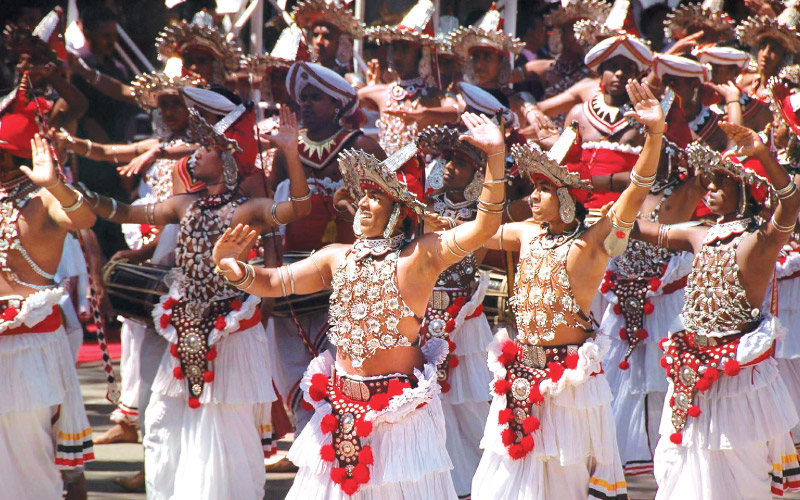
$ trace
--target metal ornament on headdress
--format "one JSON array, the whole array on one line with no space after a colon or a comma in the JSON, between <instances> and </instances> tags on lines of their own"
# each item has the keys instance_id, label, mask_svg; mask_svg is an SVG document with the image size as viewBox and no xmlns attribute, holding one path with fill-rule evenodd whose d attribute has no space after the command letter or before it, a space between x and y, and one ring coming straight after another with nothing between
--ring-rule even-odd
<instances>
[{"instance_id":1,"label":"metal ornament on headdress","mask_svg":"<svg viewBox=\"0 0 800 500\"><path fill-rule=\"evenodd\" d=\"M468 60L470 49L477 46L489 47L503 54L508 54L511 59L522 51L525 44L515 37L503 32L503 19L493 3L492 6L480 20L473 26L458 28L449 35L448 39L454 53L462 60Z\"/></svg>"},{"instance_id":2,"label":"metal ornament on headdress","mask_svg":"<svg viewBox=\"0 0 800 500\"><path fill-rule=\"evenodd\" d=\"M575 22L573 29L575 39L578 41L586 48L593 46L603 39L627 33L625 26L631 7L630 0L615 0L604 22L592 19L581 19ZM642 41L649 44L647 40Z\"/></svg>"},{"instance_id":3,"label":"metal ornament on headdress","mask_svg":"<svg viewBox=\"0 0 800 500\"><path fill-rule=\"evenodd\" d=\"M184 20L174 21L157 35L155 43L160 61L164 62L173 57L180 57L184 49L189 46L199 46L211 52L217 60L229 71L237 71L242 55L242 50L234 41L228 40L222 32L214 26L213 20L208 12L202 11L197 13L191 23Z\"/></svg>"},{"instance_id":4,"label":"metal ornament on headdress","mask_svg":"<svg viewBox=\"0 0 800 500\"><path fill-rule=\"evenodd\" d=\"M769 38L777 40L790 54L800 54L800 36L797 30L798 21L800 21L800 12L798 12L797 0L790 0L786 5L786 9L773 19L765 16L752 16L748 18L737 27L735 31L738 41L743 45L753 48L757 48L763 38Z\"/></svg>"},{"instance_id":5,"label":"metal ornament on headdress","mask_svg":"<svg viewBox=\"0 0 800 500\"><path fill-rule=\"evenodd\" d=\"M416 142L411 142L382 162L372 155L361 150L347 150L340 153L338 158L339 168L346 186L355 200L363 197L362 183L375 184L391 198L416 214L421 215L426 207L424 203L417 199L416 195L409 190L406 182L401 181L397 176L397 171L418 154L418 148Z\"/></svg>"},{"instance_id":6,"label":"metal ornament on headdress","mask_svg":"<svg viewBox=\"0 0 800 500\"><path fill-rule=\"evenodd\" d=\"M699 30L705 30L706 34L713 32L718 43L733 40L735 23L723 9L723 0L705 0L700 4L684 4L677 7L668 13L664 21L664 33L669 38L682 38L691 34L688 29L695 27Z\"/></svg>"},{"instance_id":7,"label":"metal ornament on headdress","mask_svg":"<svg viewBox=\"0 0 800 500\"><path fill-rule=\"evenodd\" d=\"M283 29L271 52L260 55L250 55L242 57L239 65L252 77L260 80L260 89L265 100L272 101L271 84L272 80L271 69L276 68L287 70L297 61L303 59L302 55L305 46L303 32L295 23Z\"/></svg>"},{"instance_id":8,"label":"metal ornament on headdress","mask_svg":"<svg viewBox=\"0 0 800 500\"><path fill-rule=\"evenodd\" d=\"M434 189L441 189L443 185L443 172L445 162L442 157L445 151L455 151L460 152L476 165L475 172L471 181L464 191L464 196L472 202L479 196L484 178L483 167L486 163L487 159L484 152L465 141L460 140L460 136L470 134L463 134L456 129L445 126L428 126L420 133L417 139L420 151L431 156L433 161L437 162L426 178L428 186Z\"/></svg>"},{"instance_id":9,"label":"metal ornament on headdress","mask_svg":"<svg viewBox=\"0 0 800 500\"><path fill-rule=\"evenodd\" d=\"M236 187L238 180L238 169L233 154L242 152L236 140L226 137L223 132L212 126L202 117L195 108L189 109L190 118L189 122L191 135L201 144L205 147L210 149L219 148L222 150L220 154L224 166L223 173L224 181L227 188L231 190Z\"/></svg>"},{"instance_id":10,"label":"metal ornament on headdress","mask_svg":"<svg viewBox=\"0 0 800 500\"><path fill-rule=\"evenodd\" d=\"M290 16L299 27L305 30L309 30L317 24L328 24L335 27L344 34L356 39L362 36L365 29L364 24L354 16L348 5L338 0L302 0L295 5Z\"/></svg>"},{"instance_id":11,"label":"metal ornament on headdress","mask_svg":"<svg viewBox=\"0 0 800 500\"><path fill-rule=\"evenodd\" d=\"M545 16L545 24L549 26L558 27L574 23L582 19L593 20L599 22L603 22L606 18L611 8L608 3L601 0L561 0L561 6L550 14Z\"/></svg>"},{"instance_id":12,"label":"metal ornament on headdress","mask_svg":"<svg viewBox=\"0 0 800 500\"><path fill-rule=\"evenodd\" d=\"M590 181L582 179L579 173L569 171L566 165L562 165L565 158L577 139L577 123L573 122L563 133L548 152L543 152L535 142L525 146L519 144L512 146L511 153L516 165L521 173L531 179L541 175L557 187L557 194L559 201L559 214L563 222L568 223L573 222L576 211L575 201L568 191L569 189L592 190L592 185Z\"/></svg>"},{"instance_id":13,"label":"metal ornament on headdress","mask_svg":"<svg viewBox=\"0 0 800 500\"><path fill-rule=\"evenodd\" d=\"M140 106L148 108L158 108L158 98L164 94L173 94L177 96L184 87L192 87L199 86L203 80L196 78L180 76L176 77L170 77L161 72L152 72L137 75L131 84L133 95L136 101Z\"/></svg>"}]
</instances>

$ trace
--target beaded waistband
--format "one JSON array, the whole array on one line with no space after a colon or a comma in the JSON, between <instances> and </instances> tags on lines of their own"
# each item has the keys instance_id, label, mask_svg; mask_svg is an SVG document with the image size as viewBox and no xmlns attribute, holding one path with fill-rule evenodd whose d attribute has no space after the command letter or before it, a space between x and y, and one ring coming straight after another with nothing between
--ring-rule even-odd
<instances>
[{"instance_id":1,"label":"beaded waistband","mask_svg":"<svg viewBox=\"0 0 800 500\"><path fill-rule=\"evenodd\" d=\"M333 378L333 383L341 392L345 396L356 401L366 402L376 395L388 392L389 385L392 380L396 380L402 383L409 383L413 388L418 383L415 377L403 375L391 375L383 377L373 377L367 378L342 375L334 371Z\"/></svg>"}]
</instances>

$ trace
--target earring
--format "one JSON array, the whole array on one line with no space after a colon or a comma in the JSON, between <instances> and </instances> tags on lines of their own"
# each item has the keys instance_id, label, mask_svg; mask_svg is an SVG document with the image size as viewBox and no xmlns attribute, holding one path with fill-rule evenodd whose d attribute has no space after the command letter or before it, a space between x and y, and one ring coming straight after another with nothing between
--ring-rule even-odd
<instances>
[{"instance_id":1,"label":"earring","mask_svg":"<svg viewBox=\"0 0 800 500\"><path fill-rule=\"evenodd\" d=\"M384 238L388 239L392 236L400 214L400 205L397 203L393 204L393 208L383 233Z\"/></svg>"},{"instance_id":2,"label":"earring","mask_svg":"<svg viewBox=\"0 0 800 500\"><path fill-rule=\"evenodd\" d=\"M482 186L485 177L483 171L478 170L475 173L471 182L467 186L464 190L464 197L470 201L474 201L478 199Z\"/></svg>"},{"instance_id":3,"label":"earring","mask_svg":"<svg viewBox=\"0 0 800 500\"><path fill-rule=\"evenodd\" d=\"M338 107L334 109L336 117L337 116L339 115L341 110Z\"/></svg>"},{"instance_id":4,"label":"earring","mask_svg":"<svg viewBox=\"0 0 800 500\"><path fill-rule=\"evenodd\" d=\"M354 216L353 223L353 231L355 236L359 238L363 236L361 229L361 222L360 224L361 213L360 206L356 211Z\"/></svg>"},{"instance_id":5,"label":"earring","mask_svg":"<svg viewBox=\"0 0 800 500\"><path fill-rule=\"evenodd\" d=\"M562 221L568 224L574 221L576 213L576 209L575 202L569 194L567 189L563 187L557 189L557 195L559 202L559 214Z\"/></svg>"},{"instance_id":6,"label":"earring","mask_svg":"<svg viewBox=\"0 0 800 500\"><path fill-rule=\"evenodd\" d=\"M745 212L746 206L746 189L744 181L740 181L739 184L740 188L740 192L738 208L738 216L743 217Z\"/></svg>"},{"instance_id":7,"label":"earring","mask_svg":"<svg viewBox=\"0 0 800 500\"><path fill-rule=\"evenodd\" d=\"M235 160L230 152L223 152L223 179L224 183L229 190L233 190L236 188L238 180L238 169Z\"/></svg>"}]
</instances>

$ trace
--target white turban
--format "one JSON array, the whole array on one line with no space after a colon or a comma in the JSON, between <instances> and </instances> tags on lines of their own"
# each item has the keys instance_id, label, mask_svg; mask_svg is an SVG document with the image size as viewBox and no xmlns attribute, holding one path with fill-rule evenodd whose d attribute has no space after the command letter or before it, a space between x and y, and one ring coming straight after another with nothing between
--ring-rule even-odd
<instances>
[{"instance_id":1,"label":"white turban","mask_svg":"<svg viewBox=\"0 0 800 500\"><path fill-rule=\"evenodd\" d=\"M596 72L598 67L604 62L616 56L622 56L634 62L637 66L639 73L650 67L653 61L653 55L649 48L641 40L636 37L631 35L624 34L618 36L607 38L595 45L586 55L584 61L587 67Z\"/></svg>"},{"instance_id":2,"label":"white turban","mask_svg":"<svg viewBox=\"0 0 800 500\"><path fill-rule=\"evenodd\" d=\"M334 71L318 64L305 62L297 62L292 65L286 77L286 88L292 98L299 103L301 91L309 84L341 103L341 117L350 116L358 110L358 100L356 91L344 78Z\"/></svg>"},{"instance_id":3,"label":"white turban","mask_svg":"<svg viewBox=\"0 0 800 500\"><path fill-rule=\"evenodd\" d=\"M508 127L515 128L519 128L519 121L515 113L509 108L503 105L498 99L488 92L475 85L464 82L458 84L462 97L469 108L471 108L492 118L500 111Z\"/></svg>"},{"instance_id":4,"label":"white turban","mask_svg":"<svg viewBox=\"0 0 800 500\"><path fill-rule=\"evenodd\" d=\"M668 75L685 78L697 78L703 83L710 81L710 68L709 66L687 58L676 56L659 54L654 59L653 67L658 78L663 80L664 75Z\"/></svg>"},{"instance_id":5,"label":"white turban","mask_svg":"<svg viewBox=\"0 0 800 500\"><path fill-rule=\"evenodd\" d=\"M216 115L226 115L235 109L236 105L226 97L216 92L205 89L187 86L183 88L182 93L187 108L194 107L202 111L209 112Z\"/></svg>"},{"instance_id":6,"label":"white turban","mask_svg":"<svg viewBox=\"0 0 800 500\"><path fill-rule=\"evenodd\" d=\"M692 55L696 57L701 64L724 65L734 65L744 70L748 65L750 57L746 52L730 47L719 47L711 45L709 46L702 46L692 50Z\"/></svg>"}]
</instances>

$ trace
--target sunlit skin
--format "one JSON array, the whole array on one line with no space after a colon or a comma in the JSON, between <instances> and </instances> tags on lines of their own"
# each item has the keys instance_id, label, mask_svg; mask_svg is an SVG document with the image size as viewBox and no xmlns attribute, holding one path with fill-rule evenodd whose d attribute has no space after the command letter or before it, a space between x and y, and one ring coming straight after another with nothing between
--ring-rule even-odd
<instances>
[{"instance_id":1,"label":"sunlit skin","mask_svg":"<svg viewBox=\"0 0 800 500\"><path fill-rule=\"evenodd\" d=\"M600 64L599 69L601 77L601 82L605 100L607 104L619 106L629 101L625 86L629 80L636 78L638 71L637 65L631 59L621 56L616 56Z\"/></svg>"},{"instance_id":2,"label":"sunlit skin","mask_svg":"<svg viewBox=\"0 0 800 500\"><path fill-rule=\"evenodd\" d=\"M716 173L708 180L707 189L708 193L706 197L706 202L711 212L726 219L731 219L736 218L736 213L738 209L740 196L739 187L739 182L732 178L722 173Z\"/></svg>"},{"instance_id":3,"label":"sunlit skin","mask_svg":"<svg viewBox=\"0 0 800 500\"><path fill-rule=\"evenodd\" d=\"M85 33L90 48L93 54L100 60L112 57L114 52L114 47L118 40L117 25L116 21L107 21L102 23L94 30Z\"/></svg>"},{"instance_id":4,"label":"sunlit skin","mask_svg":"<svg viewBox=\"0 0 800 500\"><path fill-rule=\"evenodd\" d=\"M183 100L180 96L174 95L165 95L160 96L158 100L159 109L164 122L173 134L177 134L182 132L189 126L189 112L185 105Z\"/></svg>"},{"instance_id":5,"label":"sunlit skin","mask_svg":"<svg viewBox=\"0 0 800 500\"><path fill-rule=\"evenodd\" d=\"M188 47L180 54L183 61L183 67L200 76L208 82L214 81L215 67L216 59L205 49L197 47Z\"/></svg>"},{"instance_id":6,"label":"sunlit skin","mask_svg":"<svg viewBox=\"0 0 800 500\"><path fill-rule=\"evenodd\" d=\"M560 218L558 213L560 204L556 193L557 189L555 185L545 179L540 178L533 181L533 190L529 197L529 203L533 219L538 223L547 223Z\"/></svg>"},{"instance_id":7,"label":"sunlit skin","mask_svg":"<svg viewBox=\"0 0 800 500\"><path fill-rule=\"evenodd\" d=\"M476 85L486 88L493 88L499 86L499 76L502 69L503 59L502 55L495 51L487 48L476 48L471 53L471 58Z\"/></svg>"},{"instance_id":8,"label":"sunlit skin","mask_svg":"<svg viewBox=\"0 0 800 500\"><path fill-rule=\"evenodd\" d=\"M414 78L418 75L418 66L422 56L422 46L418 43L402 40L398 40L392 42L389 46L388 58L390 68L395 71L400 79L406 80Z\"/></svg>"},{"instance_id":9,"label":"sunlit skin","mask_svg":"<svg viewBox=\"0 0 800 500\"><path fill-rule=\"evenodd\" d=\"M311 44L312 48L316 53L320 63L324 66L331 67L334 65L339 45L338 40L342 33L335 26L324 23L313 25L311 36Z\"/></svg>"},{"instance_id":10,"label":"sunlit skin","mask_svg":"<svg viewBox=\"0 0 800 500\"><path fill-rule=\"evenodd\" d=\"M464 200L463 191L470 183L473 179L476 172L477 165L460 154L456 152L445 165L443 175L443 187L448 193L449 198L455 201L460 201Z\"/></svg>"},{"instance_id":11,"label":"sunlit skin","mask_svg":"<svg viewBox=\"0 0 800 500\"><path fill-rule=\"evenodd\" d=\"M741 72L740 68L736 65L718 65L714 64L712 67L712 81L716 84L723 84L732 81L736 81L736 79Z\"/></svg>"},{"instance_id":12,"label":"sunlit skin","mask_svg":"<svg viewBox=\"0 0 800 500\"><path fill-rule=\"evenodd\" d=\"M768 77L777 75L784 62L786 51L782 44L773 39L767 38L760 43L757 56L758 70L761 75Z\"/></svg>"}]
</instances>

